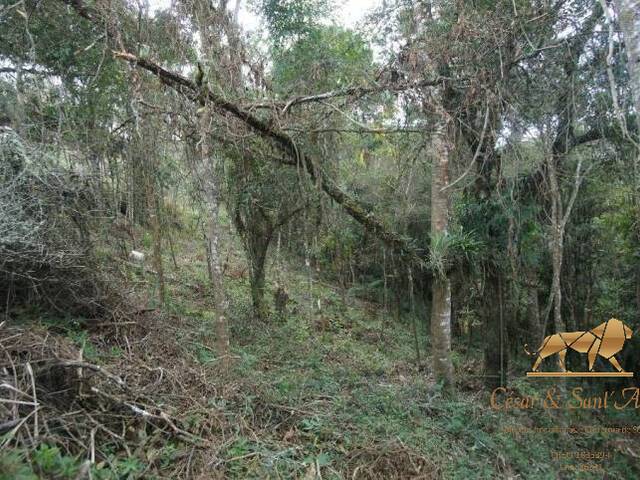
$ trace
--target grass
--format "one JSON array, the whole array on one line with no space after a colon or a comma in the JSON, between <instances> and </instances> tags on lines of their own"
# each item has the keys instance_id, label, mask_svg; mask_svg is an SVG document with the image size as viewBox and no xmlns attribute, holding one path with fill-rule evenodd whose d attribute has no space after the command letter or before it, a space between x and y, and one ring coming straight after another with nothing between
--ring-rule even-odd
<instances>
[{"instance_id":1,"label":"grass","mask_svg":"<svg viewBox=\"0 0 640 480\"><path fill-rule=\"evenodd\" d=\"M185 426L196 431L213 416L226 419L227 429L220 432L215 453L201 452L213 469L202 459L201 471L215 471L226 478L318 478L329 479L352 478L558 478L558 470L564 468L566 478L602 478L602 472L574 472L566 469L569 463L552 459L552 452L580 449L613 451L613 457L605 462L607 476L625 478L640 476L633 454L638 453L637 438L608 435L573 437L557 434L516 435L502 430L507 426L551 426L563 421L599 424L605 420L586 411L560 420L554 412L492 411L487 393L478 389L478 379L464 377L464 364L480 365L479 353L471 348L466 355L457 354L456 363L461 381L454 393L443 392L431 375L428 359L417 367L409 318L397 325L376 305L346 296L320 278L310 278L293 265L285 265L280 273L292 300L285 315L273 315L266 323L253 320L246 278L226 278L234 359L230 370L221 375L214 349L212 304L201 247L185 235L176 239L180 269L166 268L172 277L163 314L181 320L173 323L172 333L165 338L187 364L193 364L216 393L203 400L207 408L175 413ZM149 451L113 452L109 460L114 477L94 469L95 478L170 478L177 462L184 462L190 449L177 439ZM55 446L43 445L30 453L18 450L0 453L0 473L0 478L29 478L37 472L45 478L74 478L83 459L63 455ZM86 358L109 367L110 362L120 361L128 354L122 346L110 345L74 326L63 333L84 351ZM511 386L522 394L541 394L542 387L518 376ZM243 262L240 253L233 245L227 256L232 267ZM629 415L614 419L620 423L629 422ZM154 279L143 274L149 289Z\"/></svg>"}]
</instances>

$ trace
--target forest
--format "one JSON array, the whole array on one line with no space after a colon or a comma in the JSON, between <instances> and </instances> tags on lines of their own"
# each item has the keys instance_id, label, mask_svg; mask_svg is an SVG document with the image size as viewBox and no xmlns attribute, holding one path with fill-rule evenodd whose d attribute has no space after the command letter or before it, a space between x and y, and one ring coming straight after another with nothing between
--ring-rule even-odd
<instances>
[{"instance_id":1,"label":"forest","mask_svg":"<svg viewBox=\"0 0 640 480\"><path fill-rule=\"evenodd\" d=\"M631 0L0 0L0 479L495 479L640 478L640 279L640 1Z\"/></svg>"}]
</instances>

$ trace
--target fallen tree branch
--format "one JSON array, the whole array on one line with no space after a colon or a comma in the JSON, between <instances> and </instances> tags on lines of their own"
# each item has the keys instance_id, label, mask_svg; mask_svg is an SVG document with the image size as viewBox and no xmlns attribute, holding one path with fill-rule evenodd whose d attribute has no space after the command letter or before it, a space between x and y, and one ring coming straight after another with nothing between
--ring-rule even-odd
<instances>
[{"instance_id":1,"label":"fallen tree branch","mask_svg":"<svg viewBox=\"0 0 640 480\"><path fill-rule=\"evenodd\" d=\"M1 423L0 424L0 434L3 434L15 427L15 426L19 424L24 420L21 418L16 418L18 419L11 420Z\"/></svg>"},{"instance_id":2,"label":"fallen tree branch","mask_svg":"<svg viewBox=\"0 0 640 480\"><path fill-rule=\"evenodd\" d=\"M127 408L136 415L148 420L153 420L160 421L169 427L173 432L177 436L182 440L196 446L202 446L208 444L208 441L192 433L178 427L170 416L156 407L159 413L157 414L150 412L147 407L143 408L131 402L122 399L91 386L91 391L96 394L102 396L115 403Z\"/></svg>"},{"instance_id":3,"label":"fallen tree branch","mask_svg":"<svg viewBox=\"0 0 640 480\"><path fill-rule=\"evenodd\" d=\"M411 133L424 134L424 130L415 128L405 128L401 127L395 128L318 128L310 130L306 130L301 128L297 128L287 127L282 130L300 133L346 133L369 134L381 135L392 134L406 134Z\"/></svg>"},{"instance_id":4,"label":"fallen tree branch","mask_svg":"<svg viewBox=\"0 0 640 480\"><path fill-rule=\"evenodd\" d=\"M313 102L317 102L333 98L350 96L357 97L375 93L388 92L399 92L431 86L436 86L442 83L446 79L441 78L437 78L432 80L422 80L415 82L400 82L380 84L369 86L353 86L312 95L302 96L298 96L286 101L280 101L256 103L246 105L247 108L252 108L281 109L281 114L286 114L293 106Z\"/></svg>"},{"instance_id":5,"label":"fallen tree branch","mask_svg":"<svg viewBox=\"0 0 640 480\"><path fill-rule=\"evenodd\" d=\"M425 256L409 240L390 229L369 210L341 189L335 181L322 169L314 165L319 162L314 162L298 149L297 145L291 137L268 121L262 120L240 106L217 95L205 85L200 86L183 76L168 70L148 59L137 56L128 51L113 51L115 57L131 63L155 75L163 83L195 102L203 106L209 105L221 112L234 116L260 135L272 141L288 158L278 159L281 163L292 166L302 165L312 179L355 220L390 247L397 251L405 260L422 268L426 268ZM80 0L61 0L64 4L70 5L84 18L96 23L99 15ZM427 81L424 85L429 85L432 81ZM320 95L328 95L332 92Z\"/></svg>"},{"instance_id":6,"label":"fallen tree branch","mask_svg":"<svg viewBox=\"0 0 640 480\"><path fill-rule=\"evenodd\" d=\"M119 386L124 389L128 389L127 388L126 382L121 378L107 371L107 370L100 366L82 361L68 360L62 360L57 362L49 364L48 366L56 366L76 368L85 368L93 371L116 383Z\"/></svg>"},{"instance_id":7,"label":"fallen tree branch","mask_svg":"<svg viewBox=\"0 0 640 480\"><path fill-rule=\"evenodd\" d=\"M170 87L203 105L211 104L216 109L231 114L246 124L263 137L271 139L280 150L287 154L288 158L279 161L287 165L297 165L299 161L305 168L313 181L320 180L321 187L331 198L343 207L345 211L368 230L405 257L411 263L424 267L426 263L419 252L409 241L386 227L375 215L346 193L320 168L316 168L310 159L300 152L292 138L282 131L275 128L270 122L264 121L254 116L237 105L218 96L205 87L199 88L195 83L180 75L169 71L158 65L144 58L137 57L129 52L113 52L116 57L130 62L154 74L166 85Z\"/></svg>"}]
</instances>

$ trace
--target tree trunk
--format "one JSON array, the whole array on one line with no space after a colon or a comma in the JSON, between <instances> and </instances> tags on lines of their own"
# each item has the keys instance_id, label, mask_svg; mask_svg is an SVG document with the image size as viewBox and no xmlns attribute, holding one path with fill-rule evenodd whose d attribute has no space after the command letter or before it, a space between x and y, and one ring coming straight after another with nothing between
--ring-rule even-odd
<instances>
[{"instance_id":1,"label":"tree trunk","mask_svg":"<svg viewBox=\"0 0 640 480\"><path fill-rule=\"evenodd\" d=\"M216 156L211 154L209 132L211 119L210 108L206 99L205 104L200 113L199 131L200 137L199 141L202 165L206 173L203 184L209 209L209 216L207 242L210 259L209 266L209 274L212 286L215 316L216 350L221 360L221 365L227 368L229 361L229 340L227 318L228 301L224 287L219 248L221 227L219 222L220 188L217 177ZM211 32L213 13L208 2L202 0L197 3L195 10L195 15L204 57L203 62L209 73L213 71L213 64L215 52L214 36ZM201 79L201 83L206 84L207 79Z\"/></svg>"},{"instance_id":2,"label":"tree trunk","mask_svg":"<svg viewBox=\"0 0 640 480\"><path fill-rule=\"evenodd\" d=\"M265 301L265 283L264 260L261 265L253 265L251 271L251 277L250 277L252 301L255 316L260 320L265 320L268 316L268 308Z\"/></svg>"},{"instance_id":3,"label":"tree trunk","mask_svg":"<svg viewBox=\"0 0 640 480\"><path fill-rule=\"evenodd\" d=\"M563 206L556 165L557 157L552 154L547 162L547 169L549 184L549 191L551 203L551 236L552 276L551 296L553 304L553 312L554 324L556 333L565 331L565 325L562 319L562 302L561 277L563 258L565 230L582 181L581 170L582 160L578 161L575 176L575 181L572 193L565 207ZM565 370L560 355L558 358L560 369Z\"/></svg>"},{"instance_id":4,"label":"tree trunk","mask_svg":"<svg viewBox=\"0 0 640 480\"><path fill-rule=\"evenodd\" d=\"M548 173L550 189L551 203L551 245L552 267L552 278L551 295L553 303L553 316L555 332L563 332L565 328L562 318L561 310L562 306L562 294L560 281L563 259L563 243L564 231L561 193L560 191L555 163L555 158L551 157L548 162Z\"/></svg>"},{"instance_id":5,"label":"tree trunk","mask_svg":"<svg viewBox=\"0 0 640 480\"><path fill-rule=\"evenodd\" d=\"M557 333L566 331L561 312L562 308L561 275L563 259L563 242L565 226L563 211L561 192L559 186L555 162L556 158L552 155L548 162L548 175L550 188L551 202L551 222L552 220L551 230L552 281L551 292L551 296L553 304L553 316L555 331ZM557 358L559 371L566 371L565 357L558 355ZM559 386L562 393L566 392L566 379L561 379Z\"/></svg>"},{"instance_id":6,"label":"tree trunk","mask_svg":"<svg viewBox=\"0 0 640 480\"><path fill-rule=\"evenodd\" d=\"M435 275L432 286L433 292L431 322L431 340L434 372L437 380L450 387L453 383L453 367L451 359L451 287L447 271ZM450 138L451 123L443 115L443 123L435 130L433 139L434 153L432 168L431 197L431 238L432 248L436 245L437 239L445 237L448 233L449 213L449 192L447 188L449 184Z\"/></svg>"},{"instance_id":7,"label":"tree trunk","mask_svg":"<svg viewBox=\"0 0 640 480\"><path fill-rule=\"evenodd\" d=\"M223 366L228 366L229 350L229 341L227 319L226 315L228 303L224 287L219 248L220 231L219 216L219 193L214 173L213 159L209 158L208 142L202 138L201 145L203 161L209 164L209 178L205 180L207 197L209 205L209 215L207 245L210 258L209 267L209 276L211 280L213 295L215 315L216 350L222 361ZM209 117L205 113L202 118Z\"/></svg>"},{"instance_id":8,"label":"tree trunk","mask_svg":"<svg viewBox=\"0 0 640 480\"><path fill-rule=\"evenodd\" d=\"M265 300L265 264L267 252L270 241L270 237L256 237L247 241L248 247L248 255L250 259L250 277L251 291L254 314L258 320L264 320L268 317L269 309Z\"/></svg>"},{"instance_id":9,"label":"tree trunk","mask_svg":"<svg viewBox=\"0 0 640 480\"><path fill-rule=\"evenodd\" d=\"M488 389L492 390L498 387L506 385L507 376L506 373L508 362L507 352L505 348L505 326L501 308L501 283L500 272L498 268L488 269L485 287L485 300L483 308L484 316L484 325L486 330L485 345L485 384ZM490 297L492 301L487 301Z\"/></svg>"},{"instance_id":10,"label":"tree trunk","mask_svg":"<svg viewBox=\"0 0 640 480\"><path fill-rule=\"evenodd\" d=\"M616 0L614 1L619 18L620 27L622 31L626 49L628 69L633 100L636 111L640 116L640 0Z\"/></svg>"},{"instance_id":11,"label":"tree trunk","mask_svg":"<svg viewBox=\"0 0 640 480\"><path fill-rule=\"evenodd\" d=\"M243 247L248 262L251 293L254 315L257 320L265 320L269 314L269 308L265 299L265 267L267 255L275 227L273 220L252 202L250 206L236 203L232 220L242 240ZM237 180L242 183L247 178L243 177Z\"/></svg>"},{"instance_id":12,"label":"tree trunk","mask_svg":"<svg viewBox=\"0 0 640 480\"><path fill-rule=\"evenodd\" d=\"M636 115L636 125L640 132L640 0L615 0L614 2L618 15L620 27L622 31L626 49L628 71L630 79L630 84ZM634 199L635 199L637 215L640 217L640 147L636 143L636 155L634 163L635 191ZM636 283L638 285L636 297L637 308L640 310L640 267L635 269ZM640 243L640 227L636 227L636 238ZM640 218L636 218L636 224L640 226Z\"/></svg>"},{"instance_id":13,"label":"tree trunk","mask_svg":"<svg viewBox=\"0 0 640 480\"><path fill-rule=\"evenodd\" d=\"M526 291L526 297L527 313L529 328L529 333L527 337L527 342L531 345L535 345L543 335L540 319L540 311L536 278L534 272L527 273L527 281L525 285Z\"/></svg>"},{"instance_id":14,"label":"tree trunk","mask_svg":"<svg viewBox=\"0 0 640 480\"><path fill-rule=\"evenodd\" d=\"M162 232L160 218L160 203L155 186L155 179L147 179L149 184L148 186L150 219L149 218L152 229L153 241L153 261L158 281L158 294L159 304L163 305L166 299L165 292L165 284L163 263L162 256Z\"/></svg>"}]
</instances>

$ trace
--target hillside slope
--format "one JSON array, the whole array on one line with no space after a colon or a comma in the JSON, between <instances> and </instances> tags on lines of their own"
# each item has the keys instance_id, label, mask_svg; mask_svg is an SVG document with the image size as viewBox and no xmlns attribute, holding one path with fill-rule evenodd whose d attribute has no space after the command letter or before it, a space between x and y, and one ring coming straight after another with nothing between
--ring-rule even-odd
<instances>
[{"instance_id":1,"label":"hillside slope","mask_svg":"<svg viewBox=\"0 0 640 480\"><path fill-rule=\"evenodd\" d=\"M226 243L226 285L230 300L233 357L231 370L222 372L213 350L211 302L201 244L185 232L176 241L177 270L167 254L169 300L162 309L154 305L154 276L150 269L128 264L123 265L139 307L127 313L128 321L94 323L81 319L44 317L38 312L21 312L21 326L3 326L0 335L5 356L15 364L15 384L22 387L20 410L20 422L4 429L3 446L15 436L22 438L23 450L1 450L0 479L55 478L129 478L378 478L554 478L562 463L550 455L572 439L556 436L517 436L504 431L507 426L549 426L568 419L517 413L498 414L490 409L488 395L480 391L478 378L472 375L482 362L472 354L455 358L459 377L463 379L455 396L446 396L433 381L427 361L416 367L413 335L407 318L397 325L381 306L362 301L338 289L293 260L279 264L278 276L291 297L283 314L273 314L268 322L256 322L252 317L241 252L232 236ZM624 478L640 474L633 458L639 451L632 438L621 442L605 436L582 448L610 449L619 452L607 466L609 475ZM514 386L526 392L534 386L516 381ZM6 363L3 377L14 381Z\"/></svg>"}]
</instances>

